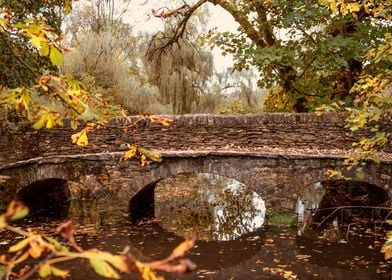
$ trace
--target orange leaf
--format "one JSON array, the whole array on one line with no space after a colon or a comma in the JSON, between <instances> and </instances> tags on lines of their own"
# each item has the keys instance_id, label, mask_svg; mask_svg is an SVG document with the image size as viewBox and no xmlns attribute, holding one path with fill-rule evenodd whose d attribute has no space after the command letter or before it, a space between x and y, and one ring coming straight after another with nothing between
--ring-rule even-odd
<instances>
[{"instance_id":1,"label":"orange leaf","mask_svg":"<svg viewBox=\"0 0 392 280\"><path fill-rule=\"evenodd\" d=\"M174 259L182 257L194 246L195 240L194 238L188 238L174 249L169 258L172 259Z\"/></svg>"}]
</instances>

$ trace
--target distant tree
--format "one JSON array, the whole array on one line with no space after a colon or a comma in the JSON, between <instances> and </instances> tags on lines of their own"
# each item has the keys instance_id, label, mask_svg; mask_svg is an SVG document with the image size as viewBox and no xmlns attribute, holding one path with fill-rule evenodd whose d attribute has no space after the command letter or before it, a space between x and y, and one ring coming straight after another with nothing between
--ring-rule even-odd
<instances>
[{"instance_id":1,"label":"distant tree","mask_svg":"<svg viewBox=\"0 0 392 280\"><path fill-rule=\"evenodd\" d=\"M170 113L158 102L158 91L156 87L148 83L148 79L142 58L145 48L145 35L135 35L132 26L124 21L123 17L129 5L126 1L110 1L94 0L79 6L74 10L66 24L66 31L71 39L70 44L76 50L65 55L65 62L62 68L62 72L69 73L83 80L89 88L91 93L103 96L114 103L122 105L131 114L156 113L163 112Z\"/></svg>"},{"instance_id":2,"label":"distant tree","mask_svg":"<svg viewBox=\"0 0 392 280\"><path fill-rule=\"evenodd\" d=\"M173 17L171 20L166 22L164 31L158 32L150 41L146 52L145 61L148 71L149 78L151 83L157 86L160 92L162 104L171 104L174 113L179 114L191 113L198 105L202 93L213 73L213 58L211 53L200 48L196 41L199 34L194 22L181 31L182 35L174 44L171 37L176 36L176 28L179 18Z\"/></svg>"}]
</instances>

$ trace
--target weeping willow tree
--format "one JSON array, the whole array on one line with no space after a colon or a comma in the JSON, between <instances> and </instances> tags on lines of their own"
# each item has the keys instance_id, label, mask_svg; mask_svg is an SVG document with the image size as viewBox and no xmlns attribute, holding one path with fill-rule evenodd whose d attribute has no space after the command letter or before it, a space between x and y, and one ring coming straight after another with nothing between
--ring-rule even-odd
<instances>
[{"instance_id":1,"label":"weeping willow tree","mask_svg":"<svg viewBox=\"0 0 392 280\"><path fill-rule=\"evenodd\" d=\"M213 58L211 53L203 50L194 42L195 38L195 29L189 28L187 31L183 30L181 35L177 38L172 34L177 31L171 29L169 23L163 32L157 33L151 40L146 51L145 62L148 69L149 78L151 83L157 86L160 92L160 102L165 105L170 104L174 113L179 114L191 113L193 109L198 107L203 90L207 85L209 79L213 73Z\"/></svg>"}]
</instances>

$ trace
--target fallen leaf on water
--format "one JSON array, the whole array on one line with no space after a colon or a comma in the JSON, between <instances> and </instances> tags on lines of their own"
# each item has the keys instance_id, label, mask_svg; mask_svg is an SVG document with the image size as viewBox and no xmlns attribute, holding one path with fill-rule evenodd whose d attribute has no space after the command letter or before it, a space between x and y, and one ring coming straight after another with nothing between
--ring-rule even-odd
<instances>
[{"instance_id":1,"label":"fallen leaf on water","mask_svg":"<svg viewBox=\"0 0 392 280\"><path fill-rule=\"evenodd\" d=\"M299 259L306 259L312 257L309 255L296 255L296 258Z\"/></svg>"}]
</instances>

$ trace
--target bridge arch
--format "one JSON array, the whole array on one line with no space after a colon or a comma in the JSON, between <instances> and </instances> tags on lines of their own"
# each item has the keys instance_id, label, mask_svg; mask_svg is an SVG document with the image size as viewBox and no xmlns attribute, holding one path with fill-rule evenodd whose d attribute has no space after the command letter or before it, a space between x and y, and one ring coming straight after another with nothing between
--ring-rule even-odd
<instances>
[{"instance_id":1,"label":"bridge arch","mask_svg":"<svg viewBox=\"0 0 392 280\"><path fill-rule=\"evenodd\" d=\"M0 176L10 178L3 182L4 190L0 195L6 194L10 197L25 187L38 181L49 179L59 179L76 183L70 189L72 198L81 198L85 196L104 198L107 194L125 205L135 196L147 186L153 185L158 181L165 178L185 173L209 173L227 177L242 183L255 192L265 200L267 209L278 211L290 211L294 210L299 193L308 186L314 183L329 180L325 173L329 168L344 171L343 158L336 157L255 153L233 152L185 152L162 152L163 161L159 163L153 163L146 167L141 167L137 160L125 161L120 161L122 153L109 153L89 155L76 155L69 158L64 157L43 159L21 165L4 168L0 167ZM384 162L378 165L370 162L364 167L365 177L363 181L381 187L387 191L390 197L392 193L392 162ZM344 175L355 178L355 172L343 172Z\"/></svg>"},{"instance_id":2,"label":"bridge arch","mask_svg":"<svg viewBox=\"0 0 392 280\"><path fill-rule=\"evenodd\" d=\"M67 211L70 205L71 196L68 181L63 179L50 178L36 181L19 190L17 194L16 193L16 198L24 203L29 209L31 213L35 214L39 214L43 212L53 212L51 211L62 212Z\"/></svg>"},{"instance_id":3,"label":"bridge arch","mask_svg":"<svg viewBox=\"0 0 392 280\"><path fill-rule=\"evenodd\" d=\"M190 174L208 174L217 175L221 177L233 180L241 184L247 186L245 187L254 190L248 187L247 185L240 181L235 178L225 175L219 174L222 173L215 170L215 172L193 171L189 171L189 169L185 171L180 168L176 168L177 172L176 172L165 177L156 179L141 188L136 194L131 197L128 205L131 218L131 220L137 221L139 218L148 216L149 217L153 217L153 211L155 203L155 189L157 184L163 180L173 177ZM211 170L210 166L205 170Z\"/></svg>"}]
</instances>

